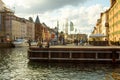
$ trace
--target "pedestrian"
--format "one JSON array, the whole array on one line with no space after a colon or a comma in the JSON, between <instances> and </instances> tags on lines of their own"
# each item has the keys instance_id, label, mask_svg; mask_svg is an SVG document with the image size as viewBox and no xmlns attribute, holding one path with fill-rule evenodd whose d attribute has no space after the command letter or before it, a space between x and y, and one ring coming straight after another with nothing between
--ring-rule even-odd
<instances>
[{"instance_id":1,"label":"pedestrian","mask_svg":"<svg viewBox=\"0 0 120 80\"><path fill-rule=\"evenodd\" d=\"M39 48L42 48L42 42L39 40L37 44L38 47L39 45Z\"/></svg>"},{"instance_id":2,"label":"pedestrian","mask_svg":"<svg viewBox=\"0 0 120 80\"><path fill-rule=\"evenodd\" d=\"M50 46L49 41L47 41L46 49L47 48L51 47Z\"/></svg>"},{"instance_id":3,"label":"pedestrian","mask_svg":"<svg viewBox=\"0 0 120 80\"><path fill-rule=\"evenodd\" d=\"M31 40L30 39L27 41L29 46L31 46Z\"/></svg>"},{"instance_id":4,"label":"pedestrian","mask_svg":"<svg viewBox=\"0 0 120 80\"><path fill-rule=\"evenodd\" d=\"M119 41L118 45L120 45L120 39L119 37Z\"/></svg>"},{"instance_id":5,"label":"pedestrian","mask_svg":"<svg viewBox=\"0 0 120 80\"><path fill-rule=\"evenodd\" d=\"M76 45L76 39L74 39L74 45Z\"/></svg>"}]
</instances>

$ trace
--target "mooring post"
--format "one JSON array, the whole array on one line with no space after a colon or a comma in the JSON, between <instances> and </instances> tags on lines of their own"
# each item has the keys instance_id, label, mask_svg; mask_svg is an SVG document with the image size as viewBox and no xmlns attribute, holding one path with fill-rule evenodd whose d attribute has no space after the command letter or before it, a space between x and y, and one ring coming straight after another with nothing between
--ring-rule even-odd
<instances>
[{"instance_id":1,"label":"mooring post","mask_svg":"<svg viewBox=\"0 0 120 80\"><path fill-rule=\"evenodd\" d=\"M49 51L48 54L48 58L50 61L51 57L51 51Z\"/></svg>"},{"instance_id":2,"label":"mooring post","mask_svg":"<svg viewBox=\"0 0 120 80\"><path fill-rule=\"evenodd\" d=\"M116 50L112 50L112 62L115 63L116 61Z\"/></svg>"},{"instance_id":3,"label":"mooring post","mask_svg":"<svg viewBox=\"0 0 120 80\"><path fill-rule=\"evenodd\" d=\"M72 52L70 50L69 57L71 60L72 58Z\"/></svg>"},{"instance_id":4,"label":"mooring post","mask_svg":"<svg viewBox=\"0 0 120 80\"><path fill-rule=\"evenodd\" d=\"M95 56L96 61L98 58L98 53L96 51Z\"/></svg>"}]
</instances>

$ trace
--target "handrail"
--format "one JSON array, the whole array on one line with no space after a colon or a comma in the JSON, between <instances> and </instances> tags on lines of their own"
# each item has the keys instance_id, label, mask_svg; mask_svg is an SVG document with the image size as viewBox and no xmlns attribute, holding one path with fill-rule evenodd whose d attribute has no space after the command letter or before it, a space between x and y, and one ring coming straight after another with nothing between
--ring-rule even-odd
<instances>
[{"instance_id":1,"label":"handrail","mask_svg":"<svg viewBox=\"0 0 120 80\"><path fill-rule=\"evenodd\" d=\"M76 53L78 52L83 53L81 52L88 53L97 53L95 52L100 53L112 53L112 51L82 51L84 50L80 51L49 51L51 50L47 51L42 51L44 50L41 51L37 50L39 51L29 50L31 52L64 52L65 53L69 52Z\"/></svg>"},{"instance_id":2,"label":"handrail","mask_svg":"<svg viewBox=\"0 0 120 80\"><path fill-rule=\"evenodd\" d=\"M63 49L56 51L58 50L33 50L29 49L28 52L29 53L28 56L29 59L36 59L43 60L41 59L46 60L89 60L104 61L111 61L115 62L116 61L120 61L120 51L118 50L110 49L103 51L105 50L96 50L90 51L92 50L88 51L90 50L76 50L78 51L72 50L67 50L69 51L65 50L61 50ZM90 54L90 57L86 57L82 56L83 57L80 56L82 54L87 54L84 56L88 55L89 56ZM100 54L107 54L107 56L101 57L100 58ZM38 54L38 55L38 56L37 56L34 57L34 52L35 53L37 53L38 53ZM39 56L39 53L42 55L45 57ZM55 56L54 53L57 54L57 53L59 54ZM76 53L78 53L78 54L78 56L76 57L77 54L73 54ZM65 57L64 55L65 53L66 55ZM79 52L81 54L79 55ZM54 57L52 55L53 53ZM60 55L61 53L62 55ZM91 55L92 54L94 55ZM110 57L111 56L113 57ZM116 57L117 56L119 57ZM36 54L35 55L37 55Z\"/></svg>"}]
</instances>

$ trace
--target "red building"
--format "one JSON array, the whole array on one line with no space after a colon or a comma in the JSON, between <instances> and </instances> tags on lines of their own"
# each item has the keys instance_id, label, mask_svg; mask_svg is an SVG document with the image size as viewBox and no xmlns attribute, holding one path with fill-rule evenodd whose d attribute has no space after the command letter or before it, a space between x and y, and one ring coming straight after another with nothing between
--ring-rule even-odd
<instances>
[{"instance_id":1,"label":"red building","mask_svg":"<svg viewBox=\"0 0 120 80\"><path fill-rule=\"evenodd\" d=\"M43 40L48 41L50 36L50 35L47 25L44 23L41 24L38 16L37 17L35 23L35 40L39 40L38 39L45 41Z\"/></svg>"}]
</instances>

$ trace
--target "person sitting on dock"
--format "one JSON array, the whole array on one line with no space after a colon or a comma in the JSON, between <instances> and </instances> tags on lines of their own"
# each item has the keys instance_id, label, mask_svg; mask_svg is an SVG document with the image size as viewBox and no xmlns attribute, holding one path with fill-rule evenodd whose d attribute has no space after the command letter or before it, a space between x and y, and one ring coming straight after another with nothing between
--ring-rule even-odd
<instances>
[{"instance_id":1,"label":"person sitting on dock","mask_svg":"<svg viewBox=\"0 0 120 80\"><path fill-rule=\"evenodd\" d=\"M42 48L42 42L39 40L37 44L38 47L39 45L39 48Z\"/></svg>"},{"instance_id":2,"label":"person sitting on dock","mask_svg":"<svg viewBox=\"0 0 120 80\"><path fill-rule=\"evenodd\" d=\"M47 45L44 47L49 48L50 46L49 41L47 41Z\"/></svg>"},{"instance_id":3,"label":"person sitting on dock","mask_svg":"<svg viewBox=\"0 0 120 80\"><path fill-rule=\"evenodd\" d=\"M31 41L30 38L27 42L30 47L31 45Z\"/></svg>"}]
</instances>

